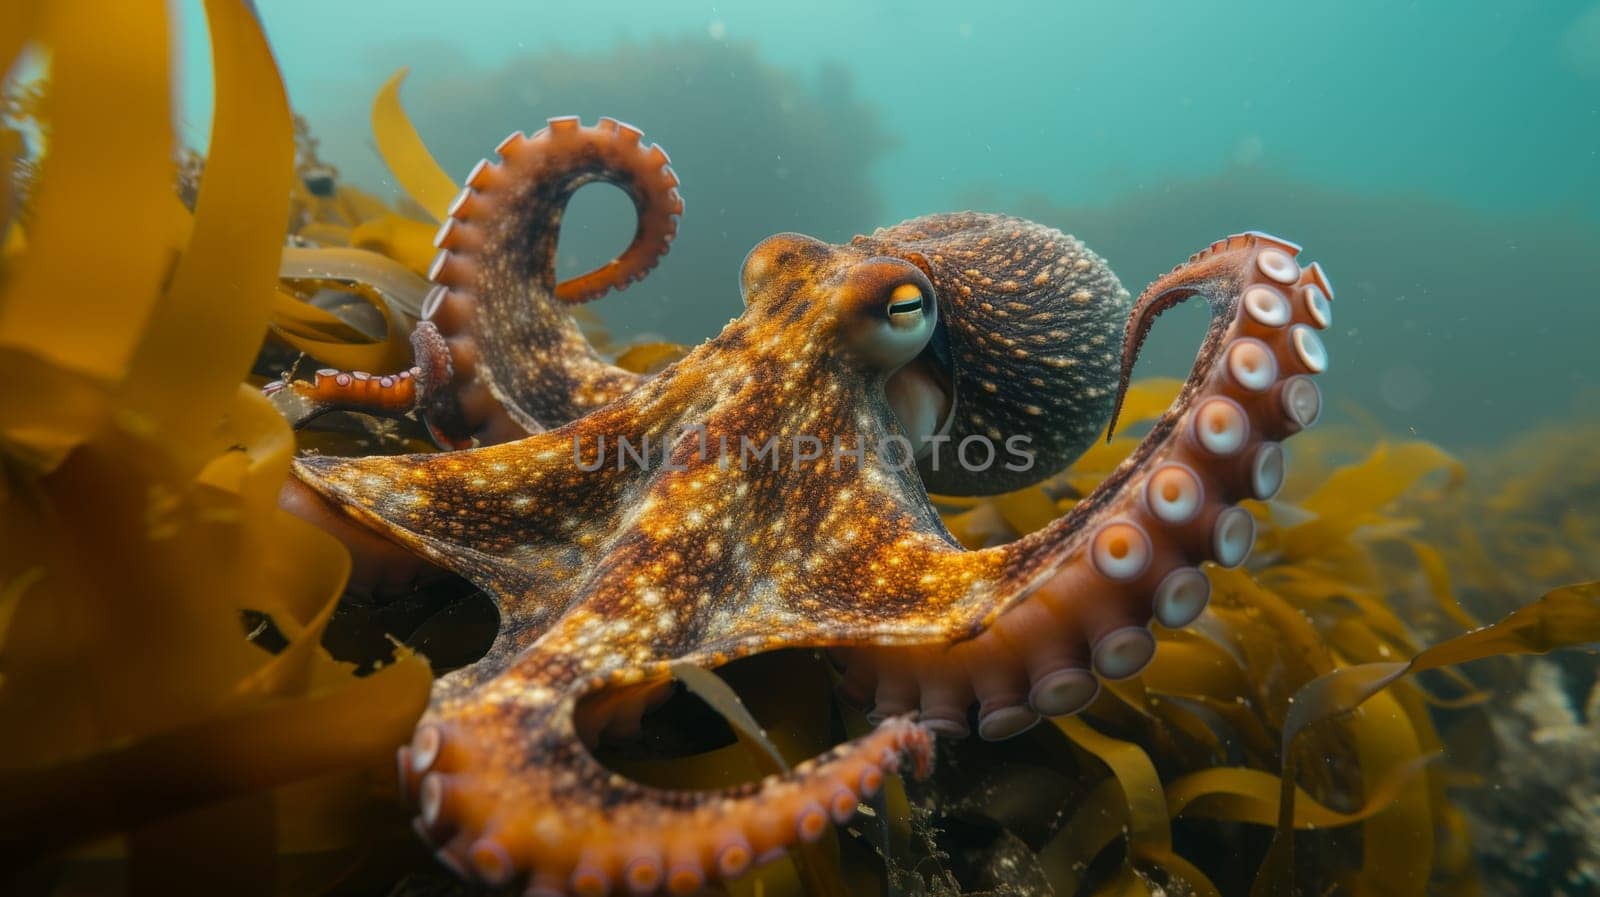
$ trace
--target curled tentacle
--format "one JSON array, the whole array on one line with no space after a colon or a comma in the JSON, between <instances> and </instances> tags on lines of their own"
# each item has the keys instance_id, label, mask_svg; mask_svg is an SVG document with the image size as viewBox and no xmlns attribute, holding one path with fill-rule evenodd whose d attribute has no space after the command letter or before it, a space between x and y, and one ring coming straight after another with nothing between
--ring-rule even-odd
<instances>
[{"instance_id":1,"label":"curled tentacle","mask_svg":"<svg viewBox=\"0 0 1600 897\"><path fill-rule=\"evenodd\" d=\"M514 132L497 147L498 161L481 161L471 172L434 241L441 250L428 275L437 285L422 302L422 319L412 337L416 365L408 373L386 376L404 383L378 392L365 386L367 375L329 370L312 382L270 386L274 402L296 425L328 411L349 410L392 416L418 410L441 448L457 449L511 440L575 418L631 390L645 378L604 361L587 342L565 306L588 301L641 279L668 251L684 206L666 153L657 144L643 145L638 129L605 117L589 128L573 117L562 117L530 137ZM639 216L632 242L614 260L588 272L556 284L555 267L561 216L579 187L599 181L615 184L631 197Z\"/></svg>"},{"instance_id":2,"label":"curled tentacle","mask_svg":"<svg viewBox=\"0 0 1600 897\"><path fill-rule=\"evenodd\" d=\"M1127 460L1067 515L1014 543L983 551L1003 554L1006 563L993 609L976 622L973 637L945 649L859 647L844 653L843 695L874 705L876 716L920 710L926 719L951 720L975 702L978 733L989 739L1013 736L1043 717L1076 713L1095 699L1100 680L1128 678L1142 670L1156 650L1149 621L1175 628L1188 625L1205 609L1211 587L1198 565L1208 561L1230 568L1243 562L1254 540L1254 518L1236 502L1273 497L1284 480L1282 440L1317 422L1322 398L1310 376L1323 372L1328 359L1316 332L1331 324L1331 287L1318 264L1301 269L1294 259L1299 246L1250 232L1217 242L1151 285L1137 301L1128 324L1117 405L1145 334L1156 314L1190 297L1204 296L1213 315L1193 370L1177 400ZM961 726L945 722L943 731L958 735Z\"/></svg>"},{"instance_id":3,"label":"curled tentacle","mask_svg":"<svg viewBox=\"0 0 1600 897\"><path fill-rule=\"evenodd\" d=\"M475 389L487 391L526 429L565 423L633 389L643 378L600 359L581 333L564 305L592 300L611 289L621 289L644 276L669 249L683 205L667 155L657 144L643 145L640 130L606 117L588 128L574 117L551 118L548 127L528 137L514 132L497 147L497 161L483 160L473 169L434 241L441 249L429 275L441 287L423 309L452 349L455 388L464 397ZM557 285L555 278L556 248L564 208L579 188L596 180L615 184L631 197L639 214L632 243L610 263Z\"/></svg>"},{"instance_id":4,"label":"curled tentacle","mask_svg":"<svg viewBox=\"0 0 1600 897\"><path fill-rule=\"evenodd\" d=\"M640 785L608 772L589 754L574 725L573 711L580 693L608 682L640 696L649 690L622 674L574 680L578 664L568 655L540 656L537 650L491 682L436 705L397 757L403 789L417 801L416 829L437 848L439 859L464 877L496 887L524 881L530 893L596 895L615 893L695 893L712 881L738 877L751 867L777 858L789 845L818 840L832 824L846 822L906 757L917 776L928 773L932 748L929 732L905 719L890 720L866 736L799 765L789 773L718 792L673 792Z\"/></svg>"}]
</instances>

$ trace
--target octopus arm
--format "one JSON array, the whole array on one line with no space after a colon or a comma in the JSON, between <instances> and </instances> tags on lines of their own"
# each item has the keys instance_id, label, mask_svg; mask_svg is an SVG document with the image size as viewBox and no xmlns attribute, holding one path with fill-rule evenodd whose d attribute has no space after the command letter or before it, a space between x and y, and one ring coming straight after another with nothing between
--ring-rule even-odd
<instances>
[{"instance_id":1,"label":"octopus arm","mask_svg":"<svg viewBox=\"0 0 1600 897\"><path fill-rule=\"evenodd\" d=\"M929 646L887 647L865 644L839 652L845 667L843 690L881 718L920 709L923 722L953 737L968 732L968 707L976 702L979 734L991 739L1010 737L1041 719L1080 711L1097 695L1100 679L1122 679L1141 671L1156 647L1148 622L1182 628L1204 611L1210 584L1198 566L1207 561L1231 568L1243 562L1254 541L1254 519L1237 501L1271 498L1284 480L1283 439L1316 422L1321 396L1311 377L1327 366L1318 332L1331 322L1331 288L1318 265L1298 266L1299 246L1250 232L1217 242L1151 285L1136 303L1127 326L1118 405L1140 345L1155 316L1185 299L1201 296L1211 305L1212 319L1194 367L1177 400L1119 468L1068 514L1013 544L926 559L940 581L964 578L972 583L917 610L930 632ZM944 647L949 633L958 633L957 644Z\"/></svg>"},{"instance_id":2,"label":"octopus arm","mask_svg":"<svg viewBox=\"0 0 1600 897\"><path fill-rule=\"evenodd\" d=\"M464 712L425 719L399 757L402 786L418 804L417 829L436 846L439 860L465 878L495 887L524 882L528 894L695 894L714 881L732 879L779 856L791 845L819 840L833 824L845 822L908 760L911 773L926 775L933 759L930 732L904 718L887 721L872 733L801 764L781 776L717 791L669 791L629 781L607 770L588 752L573 726L573 698L548 703L542 691L479 692Z\"/></svg>"},{"instance_id":3,"label":"octopus arm","mask_svg":"<svg viewBox=\"0 0 1600 897\"><path fill-rule=\"evenodd\" d=\"M565 116L532 135L510 134L497 148L496 158L474 166L434 240L439 252L428 273L434 285L422 302L422 317L412 335L414 365L405 371L379 375L323 369L311 380L270 383L265 392L295 427L330 411L353 411L390 416L418 412L441 448L458 449L504 442L568 423L634 390L649 378L609 363L587 340L573 315L574 305L629 286L651 270L670 247L683 206L667 156L657 144L643 145L638 129L605 117L591 127ZM593 182L613 183L633 200L638 217L632 241L617 257L595 269L557 284L555 270L560 224L567 204L580 187Z\"/></svg>"},{"instance_id":4,"label":"octopus arm","mask_svg":"<svg viewBox=\"0 0 1600 897\"><path fill-rule=\"evenodd\" d=\"M448 453L350 458L308 455L294 461L293 474L353 519L435 564L467 578L496 598L502 618L518 622L517 640L527 643L542 631L595 560L601 534L616 526L629 478L613 468L578 460L577 451L594 451L575 439L571 427L492 446Z\"/></svg>"},{"instance_id":5,"label":"octopus arm","mask_svg":"<svg viewBox=\"0 0 1600 897\"><path fill-rule=\"evenodd\" d=\"M708 458L695 465L693 441L679 442L674 464L624 479L636 493L595 498L595 509L627 507L627 517L593 521L600 554L586 560L579 575L559 589L563 611L531 640L503 635L482 661L442 678L412 744L400 752L402 780L418 806L417 826L438 849L440 859L469 878L497 886L520 880L534 893L694 893L711 881L731 878L846 819L906 760L921 775L931 762L931 733L902 717L781 775L725 791L665 791L628 781L604 769L587 750L601 732L627 734L668 683L676 660L713 668L737 657L791 644L836 643L897 617L883 608L860 610L863 595L890 597L891 585L874 586L887 552L929 540L955 553L911 470L870 476L854 465L810 467L804 475L753 470L748 490L731 487L737 474ZM703 358L574 426L606 428L597 418L657 420L651 409L655 396L702 392L699 381L720 367ZM734 393L718 404L729 413L785 415L774 403L744 403ZM478 508L483 486L460 490L474 532L487 522ZM450 457L494 462L503 456L494 449L479 449ZM541 443L534 437L505 448L519 457ZM888 425L886 406L865 420L871 428ZM734 422L711 416L713 432L731 430ZM853 414L827 424L830 432L849 427ZM742 528L725 531L715 522L725 517ZM451 492L463 486L458 476L442 485ZM408 532L440 526L415 520ZM370 508L372 498L344 495Z\"/></svg>"},{"instance_id":6,"label":"octopus arm","mask_svg":"<svg viewBox=\"0 0 1600 897\"><path fill-rule=\"evenodd\" d=\"M843 639L863 618L835 619L796 603L796 596L761 587L714 587L717 596L746 595L733 606L714 609L660 581L661 593L639 583L663 553L640 521L629 521L576 591L582 596L527 647L497 645L483 661L443 678L412 743L399 753L402 782L418 807L417 827L437 847L439 859L466 877L494 886L525 881L530 893L696 893L710 881L733 878L780 855L790 845L820 839L832 824L845 821L908 759L910 771L923 776L932 762L931 732L903 717L886 721L871 733L776 776L720 791L669 791L634 783L606 770L588 750L600 731L636 732L641 713L663 693L674 660L711 667L792 641L795 634Z\"/></svg>"},{"instance_id":7,"label":"octopus arm","mask_svg":"<svg viewBox=\"0 0 1600 897\"><path fill-rule=\"evenodd\" d=\"M633 390L646 378L609 363L587 342L571 313L571 306L623 288L643 277L669 249L683 205L667 155L657 144L643 145L640 130L606 117L592 128L571 117L550 119L547 127L530 136L514 132L498 145L496 157L474 166L435 240L440 250L429 277L438 285L425 304L424 313L450 347L453 389L441 398L457 405L435 409L432 417L470 422L483 415L463 413L486 391L528 432L567 423ZM604 181L619 187L633 200L638 216L634 237L621 254L601 267L557 284L554 271L561 219L572 196L585 184Z\"/></svg>"}]
</instances>

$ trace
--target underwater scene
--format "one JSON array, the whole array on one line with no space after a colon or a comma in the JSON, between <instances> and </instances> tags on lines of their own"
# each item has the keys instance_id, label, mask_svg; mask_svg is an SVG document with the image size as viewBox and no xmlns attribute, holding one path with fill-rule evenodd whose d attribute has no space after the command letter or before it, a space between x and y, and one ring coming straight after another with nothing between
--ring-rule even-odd
<instances>
[{"instance_id":1,"label":"underwater scene","mask_svg":"<svg viewBox=\"0 0 1600 897\"><path fill-rule=\"evenodd\" d=\"M872 0L532 3L513 0L21 0L0 4L0 895L31 897L203 894L429 897L703 894L743 897L1595 895L1600 886L1600 301L1600 1L1337 4Z\"/></svg>"}]
</instances>

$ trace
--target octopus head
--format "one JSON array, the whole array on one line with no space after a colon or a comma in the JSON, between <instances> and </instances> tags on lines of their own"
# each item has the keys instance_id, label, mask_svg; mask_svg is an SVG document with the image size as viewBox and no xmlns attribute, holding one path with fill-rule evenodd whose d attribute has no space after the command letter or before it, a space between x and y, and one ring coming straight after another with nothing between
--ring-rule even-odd
<instances>
[{"instance_id":1,"label":"octopus head","mask_svg":"<svg viewBox=\"0 0 1600 897\"><path fill-rule=\"evenodd\" d=\"M1131 297L1103 261L1075 239L1054 229L1014 217L972 213L920 217L837 246L796 234L779 234L751 250L741 273L746 309L780 333L816 340L869 374L882 375L884 395L917 452L918 470L929 491L957 495L993 494L1036 483L1069 465L1102 431L1115 398L1123 333ZM981 470L957 461L965 443L975 439L1029 458L1030 464L993 464Z\"/></svg>"},{"instance_id":2,"label":"octopus head","mask_svg":"<svg viewBox=\"0 0 1600 897\"><path fill-rule=\"evenodd\" d=\"M855 246L835 246L803 235L784 233L763 240L746 256L741 275L741 290L747 311L783 332L819 341L838 361L881 383L887 400L911 442L926 454L928 440L949 422L952 409L948 363L939 359L943 350L939 300L924 259L915 253L898 256L871 253Z\"/></svg>"},{"instance_id":3,"label":"octopus head","mask_svg":"<svg viewBox=\"0 0 1600 897\"><path fill-rule=\"evenodd\" d=\"M830 352L867 375L890 376L924 352L936 330L938 319L937 295L925 271L903 258L866 255L849 247L837 247L799 234L779 234L763 241L748 253L741 273L741 290L747 310L771 323L812 340L821 335Z\"/></svg>"},{"instance_id":4,"label":"octopus head","mask_svg":"<svg viewBox=\"0 0 1600 897\"><path fill-rule=\"evenodd\" d=\"M1115 399L1124 326L1132 300L1105 262L1072 237L1045 226L1009 216L966 212L921 217L853 240L849 248L874 257L904 260L926 275L941 315L927 344L889 379L885 387L890 403L919 450L917 467L929 492L957 495L993 494L1025 487L1060 471L1078 457L1102 431ZM968 440L985 440L993 449L1026 455L1030 463L978 467L956 461Z\"/></svg>"}]
</instances>

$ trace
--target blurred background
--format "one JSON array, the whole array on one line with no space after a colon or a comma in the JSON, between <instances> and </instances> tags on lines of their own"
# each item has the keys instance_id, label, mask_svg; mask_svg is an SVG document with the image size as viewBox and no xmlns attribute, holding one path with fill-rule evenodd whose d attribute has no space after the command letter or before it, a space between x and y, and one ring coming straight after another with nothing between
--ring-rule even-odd
<instances>
[{"instance_id":1,"label":"blurred background","mask_svg":"<svg viewBox=\"0 0 1600 897\"><path fill-rule=\"evenodd\" d=\"M943 0L816 0L796 5L747 0L710 4L645 0L428 2L272 0L258 5L296 106L346 180L387 195L395 191L373 147L367 111L378 86L402 65L411 69L402 97L421 134L448 171L462 175L511 129L536 130L549 115L614 116L636 125L671 153L688 206L672 253L645 282L594 306L618 331L696 343L738 312L737 267L748 248L767 234L792 229L835 241L922 213L968 208L1019 213L1074 233L1111 261L1131 293L1218 236L1258 228L1299 242L1331 272L1337 294L1332 370L1323 384L1339 415L1460 448L1489 442L1551 419L1600 417L1600 366L1593 361L1600 306L1590 291L1600 279L1600 2L1395 2L1356 0L1309 10L1276 3L1180 4L1144 1L954 3ZM600 185L580 193L563 234L561 270L573 273L611 257L632 233L632 209L618 191ZM210 98L205 34L196 0L183 0L184 133L204 147ZM1204 313L1198 306L1164 317L1140 373L1182 374L1192 357Z\"/></svg>"}]
</instances>

